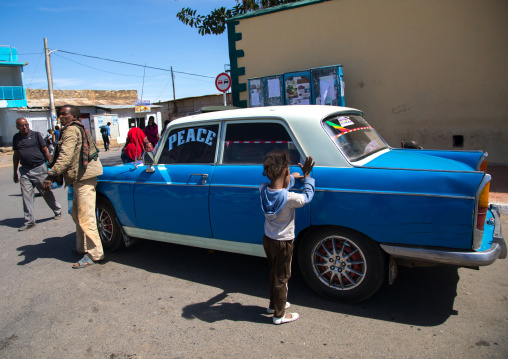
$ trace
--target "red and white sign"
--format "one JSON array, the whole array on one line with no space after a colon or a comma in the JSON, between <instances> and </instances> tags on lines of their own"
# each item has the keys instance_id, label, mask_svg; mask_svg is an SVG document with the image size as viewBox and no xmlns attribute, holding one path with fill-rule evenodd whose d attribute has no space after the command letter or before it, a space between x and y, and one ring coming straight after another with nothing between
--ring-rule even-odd
<instances>
[{"instance_id":1,"label":"red and white sign","mask_svg":"<svg viewBox=\"0 0 508 359\"><path fill-rule=\"evenodd\" d=\"M221 92L227 92L231 86L231 79L229 75L225 73L221 73L216 77L215 84L217 89Z\"/></svg>"}]
</instances>

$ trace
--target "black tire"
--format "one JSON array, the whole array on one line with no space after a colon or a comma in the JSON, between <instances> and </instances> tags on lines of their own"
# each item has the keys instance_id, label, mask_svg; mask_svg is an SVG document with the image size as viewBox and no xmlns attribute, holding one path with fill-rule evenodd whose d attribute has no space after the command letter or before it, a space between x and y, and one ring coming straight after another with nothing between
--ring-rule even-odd
<instances>
[{"instance_id":1,"label":"black tire","mask_svg":"<svg viewBox=\"0 0 508 359\"><path fill-rule=\"evenodd\" d=\"M335 228L327 227L308 233L303 240L299 249L298 255L301 272L309 285L312 289L323 296L351 303L363 301L374 294L381 286L385 277L386 261L385 255L376 243L367 237L355 231L342 228Z\"/></svg>"},{"instance_id":2,"label":"black tire","mask_svg":"<svg viewBox=\"0 0 508 359\"><path fill-rule=\"evenodd\" d=\"M116 213L112 204L106 199L102 197L97 197L96 204L96 209L97 227L102 243L104 249L111 252L118 250L124 243Z\"/></svg>"}]
</instances>

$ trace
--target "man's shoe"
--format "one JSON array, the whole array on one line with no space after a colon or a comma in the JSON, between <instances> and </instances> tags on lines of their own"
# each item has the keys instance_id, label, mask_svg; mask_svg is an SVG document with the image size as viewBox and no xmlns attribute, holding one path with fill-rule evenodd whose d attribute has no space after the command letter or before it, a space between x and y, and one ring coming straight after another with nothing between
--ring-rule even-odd
<instances>
[{"instance_id":1,"label":"man's shoe","mask_svg":"<svg viewBox=\"0 0 508 359\"><path fill-rule=\"evenodd\" d=\"M54 220L58 220L61 219L61 213L57 213L59 214L55 214L54 219Z\"/></svg>"},{"instance_id":2,"label":"man's shoe","mask_svg":"<svg viewBox=\"0 0 508 359\"><path fill-rule=\"evenodd\" d=\"M19 228L18 227L18 231L24 231L31 228L35 226L35 223L28 223L30 224L26 224Z\"/></svg>"}]
</instances>

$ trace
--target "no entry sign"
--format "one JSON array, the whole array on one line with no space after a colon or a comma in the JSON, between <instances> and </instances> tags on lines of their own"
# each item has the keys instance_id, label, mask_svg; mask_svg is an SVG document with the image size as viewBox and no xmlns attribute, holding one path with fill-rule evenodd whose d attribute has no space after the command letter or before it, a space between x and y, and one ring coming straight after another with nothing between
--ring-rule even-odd
<instances>
[{"instance_id":1,"label":"no entry sign","mask_svg":"<svg viewBox=\"0 0 508 359\"><path fill-rule=\"evenodd\" d=\"M228 91L231 86L231 79L229 75L225 73L220 73L216 78L215 83L216 87L220 92L224 92Z\"/></svg>"}]
</instances>

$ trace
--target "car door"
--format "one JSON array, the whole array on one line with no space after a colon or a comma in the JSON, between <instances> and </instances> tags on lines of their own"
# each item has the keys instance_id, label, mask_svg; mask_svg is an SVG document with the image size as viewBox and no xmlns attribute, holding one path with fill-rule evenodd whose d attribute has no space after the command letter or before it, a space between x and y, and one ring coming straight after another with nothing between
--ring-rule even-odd
<instances>
[{"instance_id":1,"label":"car door","mask_svg":"<svg viewBox=\"0 0 508 359\"><path fill-rule=\"evenodd\" d=\"M163 147L159 148L160 154L154 172L140 171L134 186L134 196L138 228L193 236L212 237L209 218L208 201L210 181L213 174L216 155L219 129L219 123L193 124L172 129L164 142Z\"/></svg>"},{"instance_id":2,"label":"car door","mask_svg":"<svg viewBox=\"0 0 508 359\"><path fill-rule=\"evenodd\" d=\"M263 174L263 163L266 154L274 149L288 150L291 160L290 172L301 172L297 164L301 161L300 152L287 126L282 121L272 120L265 120L261 122L255 121L230 122L225 124L225 139L222 145L222 159L215 169L210 190L210 219L214 238L226 240L256 244L261 244L264 231L264 215L261 209L259 186L268 180ZM310 225L310 206L306 206L296 211L296 232ZM296 181L293 191L300 192L304 183L300 181Z\"/></svg>"}]
</instances>

